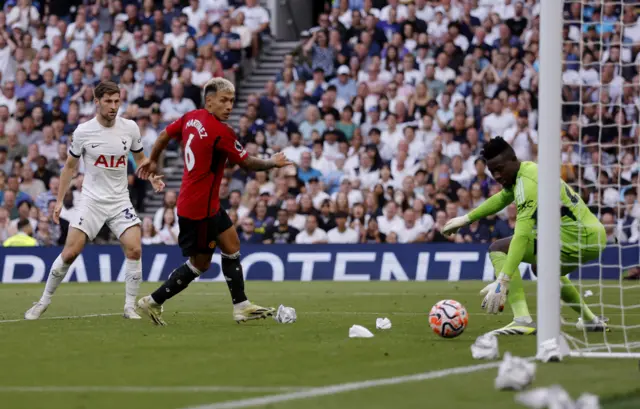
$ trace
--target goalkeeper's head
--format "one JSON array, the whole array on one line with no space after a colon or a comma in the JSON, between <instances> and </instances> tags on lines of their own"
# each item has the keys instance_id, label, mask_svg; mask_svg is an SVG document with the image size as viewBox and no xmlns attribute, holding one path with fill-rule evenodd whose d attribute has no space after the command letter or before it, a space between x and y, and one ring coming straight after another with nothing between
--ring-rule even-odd
<instances>
[{"instance_id":1,"label":"goalkeeper's head","mask_svg":"<svg viewBox=\"0 0 640 409\"><path fill-rule=\"evenodd\" d=\"M520 162L516 156L515 152L509 143L499 136L486 143L481 154L486 161L489 169L496 181L505 187L510 187L515 183L516 177L520 167Z\"/></svg>"}]
</instances>

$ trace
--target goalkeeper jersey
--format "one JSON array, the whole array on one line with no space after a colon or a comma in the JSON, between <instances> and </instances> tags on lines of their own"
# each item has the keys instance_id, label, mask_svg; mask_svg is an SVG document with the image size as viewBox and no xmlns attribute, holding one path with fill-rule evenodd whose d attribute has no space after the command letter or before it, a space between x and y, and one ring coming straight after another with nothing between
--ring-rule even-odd
<instances>
[{"instance_id":1,"label":"goalkeeper jersey","mask_svg":"<svg viewBox=\"0 0 640 409\"><path fill-rule=\"evenodd\" d=\"M472 222L496 213L515 201L517 212L516 226L503 272L509 275L513 274L522 260L527 247L536 237L536 229L538 198L538 167L536 163L530 162L522 162L516 177L516 182L512 187L503 189L468 214L469 218ZM586 242L587 237L597 229L598 233L602 227L600 222L583 201L565 182L561 180L561 239L563 247L567 244L578 249L580 244Z\"/></svg>"}]
</instances>

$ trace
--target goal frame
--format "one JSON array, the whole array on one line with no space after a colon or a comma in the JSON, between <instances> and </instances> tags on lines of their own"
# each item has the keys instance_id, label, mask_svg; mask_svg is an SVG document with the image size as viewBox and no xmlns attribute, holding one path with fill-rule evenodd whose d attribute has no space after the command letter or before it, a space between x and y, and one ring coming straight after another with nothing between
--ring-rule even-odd
<instances>
[{"instance_id":1,"label":"goal frame","mask_svg":"<svg viewBox=\"0 0 640 409\"><path fill-rule=\"evenodd\" d=\"M563 28L564 20L563 10L564 0L541 0L540 29L539 133L538 158L538 233L539 243L545 244L538 246L537 299L537 317L538 321L537 342L537 356L544 356L544 341L555 340L558 347L559 358L566 356L584 358L628 358L640 359L640 352L613 352L605 345L583 349L570 349L571 337L565 337L561 332L560 269L561 262L560 255L560 222L561 158L562 104Z\"/></svg>"},{"instance_id":2,"label":"goal frame","mask_svg":"<svg viewBox=\"0 0 640 409\"><path fill-rule=\"evenodd\" d=\"M560 185L562 110L562 52L563 0L541 0L540 29L540 58L539 104L538 187L538 232L539 242L545 244L538 246L537 314L538 318L537 345L537 353L543 352L543 342L554 339L559 346L561 342L560 301L560 287L559 283L560 271Z\"/></svg>"}]
</instances>

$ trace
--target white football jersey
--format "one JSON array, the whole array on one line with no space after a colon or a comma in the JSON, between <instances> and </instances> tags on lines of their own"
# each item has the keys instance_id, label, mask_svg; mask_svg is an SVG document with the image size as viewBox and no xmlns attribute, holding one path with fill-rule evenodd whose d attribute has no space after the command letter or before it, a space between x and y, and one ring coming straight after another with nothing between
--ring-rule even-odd
<instances>
[{"instance_id":1,"label":"white football jersey","mask_svg":"<svg viewBox=\"0 0 640 409\"><path fill-rule=\"evenodd\" d=\"M69 150L69 154L77 158L83 157L85 172L82 190L82 195L97 201L113 202L119 200L129 200L127 171L129 151L136 153L143 150L139 127L135 122L121 117L117 117L113 126L109 128L102 126L95 117L92 119L79 125L74 132Z\"/></svg>"}]
</instances>

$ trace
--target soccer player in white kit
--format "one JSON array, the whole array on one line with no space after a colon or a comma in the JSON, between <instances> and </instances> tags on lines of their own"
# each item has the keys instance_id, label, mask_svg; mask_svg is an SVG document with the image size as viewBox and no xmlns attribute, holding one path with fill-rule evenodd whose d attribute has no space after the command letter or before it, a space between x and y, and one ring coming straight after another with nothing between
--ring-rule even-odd
<instances>
[{"instance_id":1,"label":"soccer player in white kit","mask_svg":"<svg viewBox=\"0 0 640 409\"><path fill-rule=\"evenodd\" d=\"M60 187L53 216L54 220L58 224L63 201L80 158L84 160L85 170L81 200L74 211L64 249L53 264L41 299L25 313L25 320L37 320L48 308L52 296L86 243L94 239L105 223L119 239L126 257L124 318L140 319L134 307L142 276L141 253L141 223L129 198L127 168L129 150L138 165L145 159L139 128L134 121L116 116L120 105L120 91L117 83L106 81L98 84L94 91L97 113L93 119L79 125L73 134L68 157L60 176ZM163 190L162 176L154 175L149 179L156 193Z\"/></svg>"}]
</instances>

